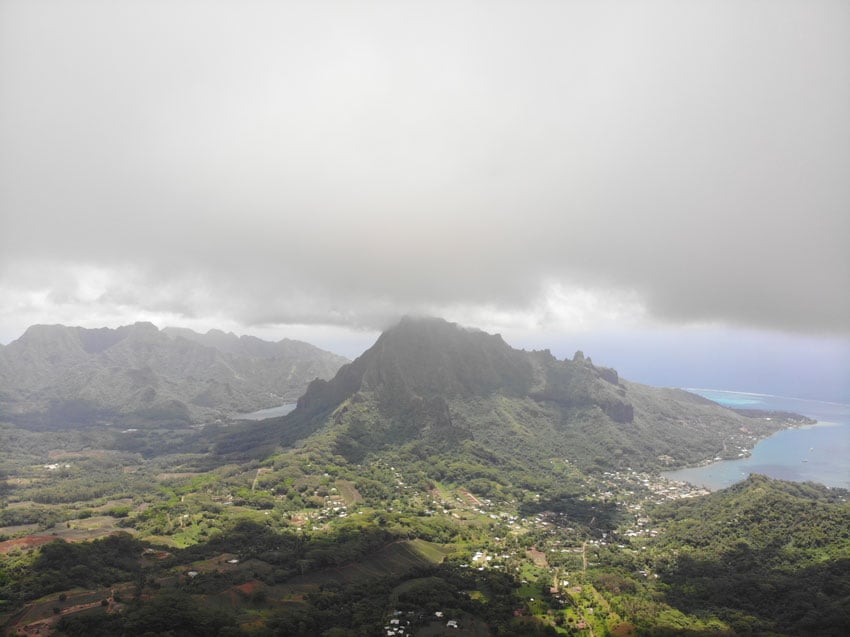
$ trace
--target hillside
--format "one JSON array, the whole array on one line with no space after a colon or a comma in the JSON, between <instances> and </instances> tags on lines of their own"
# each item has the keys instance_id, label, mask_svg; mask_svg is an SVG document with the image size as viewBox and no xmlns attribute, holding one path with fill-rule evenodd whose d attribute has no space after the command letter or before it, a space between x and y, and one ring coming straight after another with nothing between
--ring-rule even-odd
<instances>
[{"instance_id":1,"label":"hillside","mask_svg":"<svg viewBox=\"0 0 850 637\"><path fill-rule=\"evenodd\" d=\"M458 449L461 444L485 447L495 457L532 460L564 457L582 469L634 468L653 469L697 462L714 456L733 457L782 425L775 421L747 417L681 390L654 388L621 380L615 370L597 366L580 352L571 360L558 360L547 351L525 351L512 348L499 336L468 329L439 319L407 318L380 336L376 343L355 361L342 367L333 379L313 381L291 414L254 431L254 435L278 435L287 446L318 432L328 439L333 451L354 463L390 447L418 447L427 453Z\"/></svg>"},{"instance_id":2,"label":"hillside","mask_svg":"<svg viewBox=\"0 0 850 637\"><path fill-rule=\"evenodd\" d=\"M754 475L730 488L695 501L682 501L657 509L654 517L667 529L653 549L655 569L669 586L667 600L685 612L703 612L709 608L741 633L772 631L802 635L844 635L840 627L850 626L850 508L846 491L829 489L812 483L796 484Z\"/></svg>"},{"instance_id":3,"label":"hillside","mask_svg":"<svg viewBox=\"0 0 850 637\"><path fill-rule=\"evenodd\" d=\"M848 492L755 477L717 494L660 477L659 467L737 452L782 423L773 413L739 414L686 392L631 384L578 352L571 360L511 348L499 337L434 319L405 319L329 380L313 381L290 416L258 422L121 431L112 426L41 431L0 424L0 632L94 637L123 634L240 635L500 635L562 635L634 637L641 635L843 635L848 621ZM259 356L268 346L215 333L179 339L187 351L209 338L234 355L251 348Z\"/></svg>"},{"instance_id":4,"label":"hillside","mask_svg":"<svg viewBox=\"0 0 850 637\"><path fill-rule=\"evenodd\" d=\"M30 327L19 339L0 349L0 417L7 420L45 426L88 424L97 420L115 420L129 424L152 422L193 422L223 417L294 401L312 379L331 377L346 360L303 342L285 340L275 343L215 331L202 336L188 330L160 330L148 322L112 329L89 329L59 325Z\"/></svg>"}]
</instances>

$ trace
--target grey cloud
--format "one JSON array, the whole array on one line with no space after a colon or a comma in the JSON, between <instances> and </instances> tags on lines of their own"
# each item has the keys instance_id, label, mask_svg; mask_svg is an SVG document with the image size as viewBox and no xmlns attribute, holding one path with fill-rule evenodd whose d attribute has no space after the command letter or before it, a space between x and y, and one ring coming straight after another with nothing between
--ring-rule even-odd
<instances>
[{"instance_id":1,"label":"grey cloud","mask_svg":"<svg viewBox=\"0 0 850 637\"><path fill-rule=\"evenodd\" d=\"M845 238L850 235L850 10L845 2L541 3L522 8L512 3L311 3L219 2L123 3L0 3L0 280L9 288L27 262L71 263L119 272L98 301L192 316L215 312L252 324L297 322L379 326L399 313L467 304L520 312L539 306L548 284L634 292L657 321L708 321L811 332L850 333L850 278ZM56 299L71 300L70 283L42 277Z\"/></svg>"}]
</instances>

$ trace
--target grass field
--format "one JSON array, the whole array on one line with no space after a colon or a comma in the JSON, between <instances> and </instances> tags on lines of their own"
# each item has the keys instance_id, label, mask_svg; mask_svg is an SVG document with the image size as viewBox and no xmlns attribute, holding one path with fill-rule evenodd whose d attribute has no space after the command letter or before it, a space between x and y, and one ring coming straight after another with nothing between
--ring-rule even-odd
<instances>
[{"instance_id":1,"label":"grass field","mask_svg":"<svg viewBox=\"0 0 850 637\"><path fill-rule=\"evenodd\" d=\"M337 480L335 484L346 505L350 506L363 500L361 495L355 487L354 483L347 480Z\"/></svg>"}]
</instances>

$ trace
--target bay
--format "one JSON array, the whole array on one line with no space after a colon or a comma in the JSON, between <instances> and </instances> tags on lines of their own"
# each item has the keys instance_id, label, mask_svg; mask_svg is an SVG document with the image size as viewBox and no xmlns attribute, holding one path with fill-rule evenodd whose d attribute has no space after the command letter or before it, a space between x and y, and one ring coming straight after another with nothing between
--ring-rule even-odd
<instances>
[{"instance_id":1,"label":"bay","mask_svg":"<svg viewBox=\"0 0 850 637\"><path fill-rule=\"evenodd\" d=\"M798 482L812 481L831 487L850 489L850 405L812 400L720 390L687 389L730 408L746 408L795 412L817 420L818 424L799 428L783 430L757 443L750 457L740 459L719 461L703 466L661 473L667 478L686 482L712 490L726 488L754 473L780 479Z\"/></svg>"},{"instance_id":2,"label":"bay","mask_svg":"<svg viewBox=\"0 0 850 637\"><path fill-rule=\"evenodd\" d=\"M296 408L296 403L289 403L278 406L264 409L244 414L239 414L235 419L244 420L261 420L270 418L274 418L286 415Z\"/></svg>"}]
</instances>

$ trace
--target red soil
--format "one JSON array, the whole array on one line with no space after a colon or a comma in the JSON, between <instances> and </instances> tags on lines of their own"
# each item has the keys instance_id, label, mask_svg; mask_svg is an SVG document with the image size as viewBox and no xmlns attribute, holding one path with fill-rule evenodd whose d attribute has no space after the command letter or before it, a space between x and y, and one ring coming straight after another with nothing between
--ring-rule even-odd
<instances>
[{"instance_id":1,"label":"red soil","mask_svg":"<svg viewBox=\"0 0 850 637\"><path fill-rule=\"evenodd\" d=\"M53 536L36 536L30 535L19 538L0 542L0 554L6 554L16 549L25 550L33 548L60 538Z\"/></svg>"}]
</instances>

